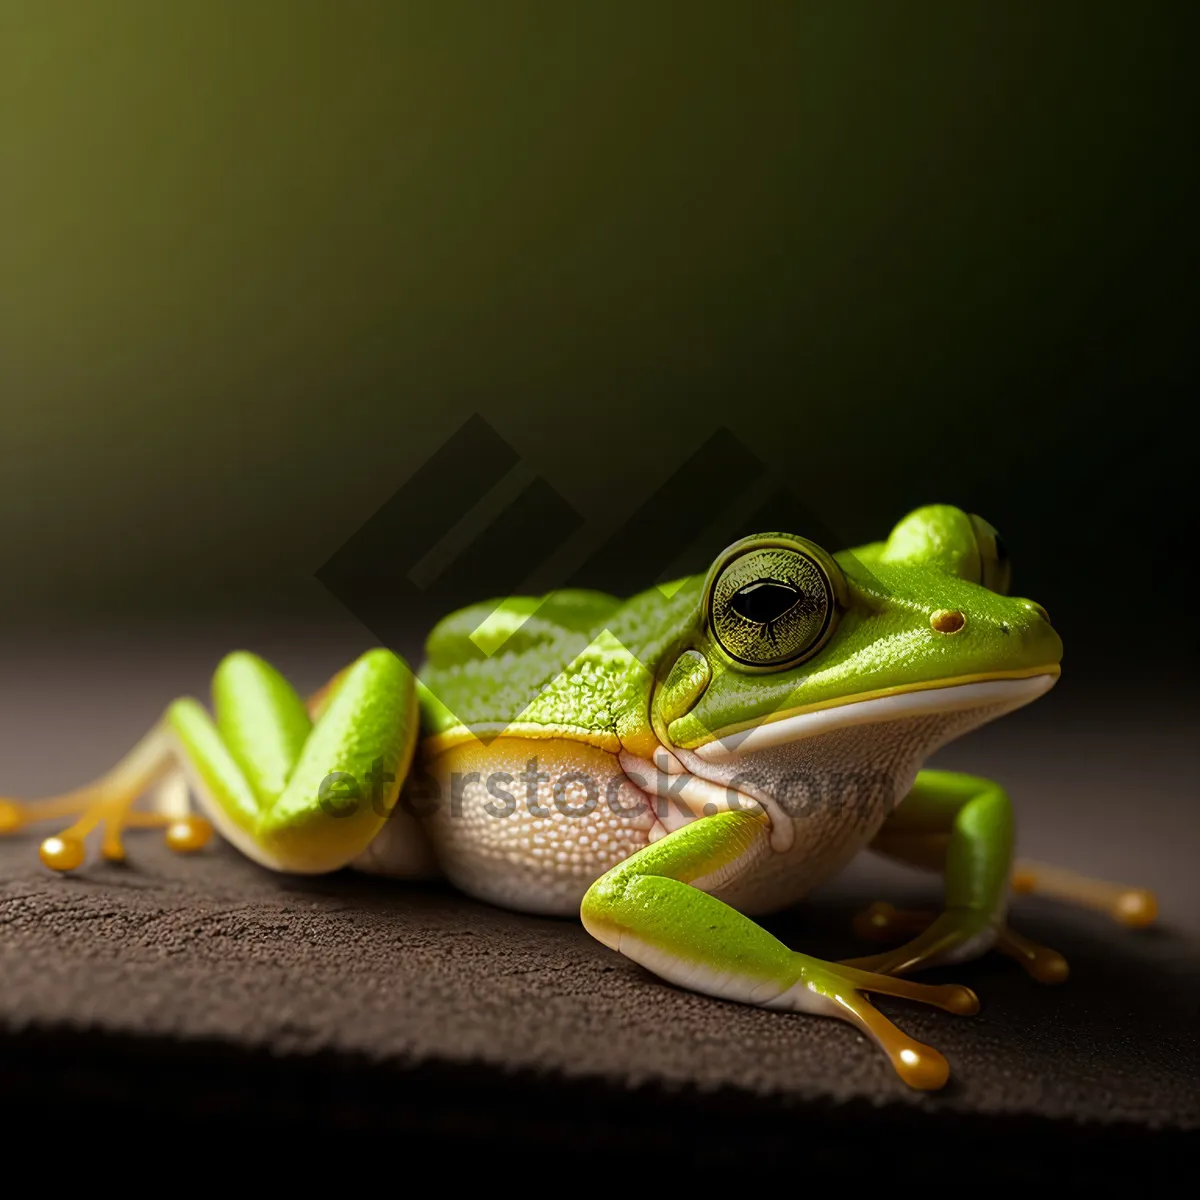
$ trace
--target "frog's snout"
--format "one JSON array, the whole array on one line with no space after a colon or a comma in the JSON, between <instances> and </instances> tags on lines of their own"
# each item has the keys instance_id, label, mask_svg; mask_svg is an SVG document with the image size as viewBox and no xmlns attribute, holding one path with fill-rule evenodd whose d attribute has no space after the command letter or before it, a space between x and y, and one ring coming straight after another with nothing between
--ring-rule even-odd
<instances>
[{"instance_id":1,"label":"frog's snout","mask_svg":"<svg viewBox=\"0 0 1200 1200\"><path fill-rule=\"evenodd\" d=\"M948 640L975 645L977 634L984 634L984 644L995 645L994 636L999 635L1002 656L1019 660L1013 666L1034 666L1058 664L1062 656L1062 642L1052 625L1046 609L1039 603L1021 598L1015 598L1005 603L1004 611L971 611L970 606L937 608L929 615L929 626L933 632Z\"/></svg>"},{"instance_id":2,"label":"frog's snout","mask_svg":"<svg viewBox=\"0 0 1200 1200\"><path fill-rule=\"evenodd\" d=\"M1015 612L1004 617L998 622L1001 633L1017 638L1023 653L1034 664L1059 664L1063 651L1062 641L1051 623L1047 610L1035 601L1017 598Z\"/></svg>"}]
</instances>

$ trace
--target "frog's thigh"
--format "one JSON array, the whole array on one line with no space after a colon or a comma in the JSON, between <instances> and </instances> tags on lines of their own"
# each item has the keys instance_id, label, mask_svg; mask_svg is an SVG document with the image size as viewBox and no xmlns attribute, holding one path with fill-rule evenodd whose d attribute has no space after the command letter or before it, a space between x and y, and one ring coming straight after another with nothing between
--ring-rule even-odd
<instances>
[{"instance_id":1,"label":"frog's thigh","mask_svg":"<svg viewBox=\"0 0 1200 1200\"><path fill-rule=\"evenodd\" d=\"M583 741L560 736L540 738L502 736L486 743L473 739L430 756L424 763L427 778L414 781L413 809L423 814L441 870L460 890L494 904L521 911L553 915L574 915L587 888L603 873L647 844L655 820L647 796L627 778L615 754Z\"/></svg>"},{"instance_id":2,"label":"frog's thigh","mask_svg":"<svg viewBox=\"0 0 1200 1200\"><path fill-rule=\"evenodd\" d=\"M429 835L423 823L408 806L403 793L378 833L358 856L347 864L354 870L385 877L410 880L433 880L441 874Z\"/></svg>"},{"instance_id":3,"label":"frog's thigh","mask_svg":"<svg viewBox=\"0 0 1200 1200\"><path fill-rule=\"evenodd\" d=\"M938 1088L947 1080L948 1066L940 1053L907 1037L868 1002L865 991L902 996L961 1013L975 1012L978 1004L970 990L952 985L930 987L867 973L795 953L749 918L707 892L751 870L771 853L768 824L759 813L731 812L700 819L659 840L607 873L587 893L580 908L584 926L599 940L675 985L738 1002L836 1017L849 1021L880 1043L900 1075L913 1087Z\"/></svg>"},{"instance_id":4,"label":"frog's thigh","mask_svg":"<svg viewBox=\"0 0 1200 1200\"><path fill-rule=\"evenodd\" d=\"M179 756L200 803L221 833L247 856L272 869L301 873L322 873L345 866L365 849L383 826L411 760L417 725L416 687L408 667L388 650L373 650L362 656L342 675L315 723L309 727L296 695L266 663L247 655L232 656L219 668L213 684L218 716L215 723L195 700L178 700L168 711L166 724L179 745Z\"/></svg>"}]
</instances>

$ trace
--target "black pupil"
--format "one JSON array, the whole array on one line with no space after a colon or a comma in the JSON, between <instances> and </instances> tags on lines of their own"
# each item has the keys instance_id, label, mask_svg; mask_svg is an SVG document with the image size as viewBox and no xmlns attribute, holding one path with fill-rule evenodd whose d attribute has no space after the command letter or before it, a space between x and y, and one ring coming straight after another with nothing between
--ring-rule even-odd
<instances>
[{"instance_id":1,"label":"black pupil","mask_svg":"<svg viewBox=\"0 0 1200 1200\"><path fill-rule=\"evenodd\" d=\"M756 624L770 625L785 614L799 601L801 594L799 589L790 584L774 580L761 580L744 586L735 593L730 602L731 608L740 616Z\"/></svg>"}]
</instances>

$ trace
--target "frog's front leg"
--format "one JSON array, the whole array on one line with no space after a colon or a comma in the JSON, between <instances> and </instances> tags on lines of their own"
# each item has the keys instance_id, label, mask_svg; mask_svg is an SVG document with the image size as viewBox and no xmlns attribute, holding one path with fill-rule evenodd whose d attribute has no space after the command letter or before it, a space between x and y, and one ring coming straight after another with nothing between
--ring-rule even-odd
<instances>
[{"instance_id":1,"label":"frog's front leg","mask_svg":"<svg viewBox=\"0 0 1200 1200\"><path fill-rule=\"evenodd\" d=\"M978 1001L968 988L953 985L927 986L823 961L794 952L748 918L706 891L720 888L770 854L769 826L761 814L742 811L704 817L654 842L607 872L589 890L582 901L581 918L594 937L674 984L720 998L767 1007L836 1017L853 1023L883 1048L901 1077L914 1088L939 1089L948 1079L949 1067L940 1053L907 1037L871 1004L864 993L873 992L924 1002L962 1015L977 1011Z\"/></svg>"},{"instance_id":2,"label":"frog's front leg","mask_svg":"<svg viewBox=\"0 0 1200 1200\"><path fill-rule=\"evenodd\" d=\"M74 825L42 843L42 861L57 870L71 870L84 863L84 838L99 824L103 829L102 854L111 860L123 858L122 828L167 824L169 845L185 851L203 843L210 828L202 818L133 809L138 797L180 768L205 812L222 834L247 856L272 869L310 874L335 870L356 858L384 826L410 763L418 726L415 682L407 666L390 651L374 649L338 675L308 707L276 670L255 655L239 652L226 657L216 671L213 684L215 719L194 699L173 702L160 723L117 768L92 785L52 800L0 807L0 833L55 816L78 815Z\"/></svg>"},{"instance_id":3,"label":"frog's front leg","mask_svg":"<svg viewBox=\"0 0 1200 1200\"><path fill-rule=\"evenodd\" d=\"M901 974L927 967L970 960L994 948L1018 960L1035 979L1049 983L1065 981L1069 969L1064 957L1015 933L1005 923L1014 838L1013 810L1007 793L997 783L965 774L928 770L920 772L911 791L886 822L872 843L873 850L909 864L944 872L944 908L940 914L901 911L884 904L873 905L857 922L859 933L878 938L916 936L883 954L849 960L848 965L889 974Z\"/></svg>"}]
</instances>

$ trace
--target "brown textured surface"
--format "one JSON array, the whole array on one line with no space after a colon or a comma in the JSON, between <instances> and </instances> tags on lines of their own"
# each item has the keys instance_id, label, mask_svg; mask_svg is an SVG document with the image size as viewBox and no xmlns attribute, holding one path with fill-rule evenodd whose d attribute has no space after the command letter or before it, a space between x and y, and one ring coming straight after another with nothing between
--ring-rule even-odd
<instances>
[{"instance_id":1,"label":"brown textured surface","mask_svg":"<svg viewBox=\"0 0 1200 1200\"><path fill-rule=\"evenodd\" d=\"M471 902L446 889L397 885L349 875L318 880L283 879L261 871L223 846L200 857L179 860L145 836L135 843L136 868L97 867L73 880L50 878L29 860L30 843L7 842L1 850L0 965L7 1093L58 1102L81 1096L204 1110L219 1101L228 1116L271 1113L263 1092L293 1091L284 1064L304 1063L321 1106L292 1112L300 1120L337 1098L339 1120L411 1124L412 1113L386 1116L388 1102L430 1071L468 1072L469 1086L452 1088L445 1117L458 1136L475 1121L491 1131L504 1126L494 1095L534 1103L536 1129L556 1146L611 1137L621 1111L594 1123L590 1105L644 1084L660 1116L663 1096L719 1094L721 1127L745 1114L737 1140L754 1150L763 1112L805 1110L840 1120L836 1101L876 1105L857 1122L935 1117L912 1131L933 1134L945 1117L1034 1120L1061 1145L1062 1127L1100 1121L1131 1129L1198 1126L1194 964L1182 936L1115 934L1096 918L1033 913L1028 922L1070 954L1077 977L1063 989L1040 989L1004 960L989 960L954 972L980 990L986 1010L971 1020L883 1002L914 1035L940 1047L953 1063L954 1081L941 1095L921 1097L902 1088L876 1051L843 1024L725 1004L669 988L592 941L576 923L522 917ZM830 954L854 949L843 931L848 910L833 896L816 912L784 918L775 927L795 943ZM567 1112L555 1112L552 1078L587 1081ZM420 1123L438 1121L437 1090L421 1085Z\"/></svg>"},{"instance_id":2,"label":"brown textured surface","mask_svg":"<svg viewBox=\"0 0 1200 1200\"><path fill-rule=\"evenodd\" d=\"M1040 987L999 956L937 975L974 985L985 1007L969 1020L886 1000L880 1004L911 1033L946 1052L954 1074L946 1091L929 1097L906 1091L876 1050L843 1023L755 1010L677 991L592 941L576 923L511 915L437 887L416 887L347 874L320 879L282 878L261 870L222 845L188 860L170 855L153 834L131 834L129 867L97 866L65 880L41 869L31 839L0 841L0 1102L8 1121L116 1113L200 1127L369 1128L453 1149L469 1142L516 1154L618 1146L627 1158L679 1145L692 1158L804 1161L834 1176L864 1144L887 1156L987 1155L990 1173L1026 1180L1068 1170L1074 1179L1172 1165L1200 1128L1197 955L1191 809L1172 841L1155 830L1172 824L1148 804L1133 825L1142 835L1112 849L1097 835L1121 828L1123 788L1100 742L1053 752L1019 713L1012 730L956 747L954 762L1004 777L1028 807L1024 842L1042 855L1108 873L1123 858L1131 878L1162 887L1164 927L1132 934L1100 917L1022 898L1015 909L1019 928L1067 953L1074 975L1062 988ZM834 958L860 951L847 932L852 909L877 896L931 898L933 884L868 859L807 908L771 923L793 946ZM4 757L51 787L94 771L142 716L118 706L95 712L102 738L59 756L28 757L44 713L14 697L4 725ZM1176 805L1185 799L1186 758L1159 765L1158 789ZM1075 789L1093 801L1084 837L1061 803ZM84 705L89 675L80 689L61 703ZM1015 780L1012 748L1027 746Z\"/></svg>"}]
</instances>

